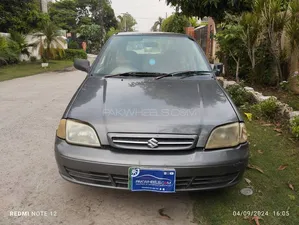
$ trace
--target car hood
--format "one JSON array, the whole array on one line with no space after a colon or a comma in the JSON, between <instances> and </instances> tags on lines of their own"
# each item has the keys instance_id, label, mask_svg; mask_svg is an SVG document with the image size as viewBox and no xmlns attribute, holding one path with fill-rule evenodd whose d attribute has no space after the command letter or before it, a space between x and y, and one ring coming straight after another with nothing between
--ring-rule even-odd
<instances>
[{"instance_id":1,"label":"car hood","mask_svg":"<svg viewBox=\"0 0 299 225\"><path fill-rule=\"evenodd\" d=\"M234 109L223 90L214 79L210 78L187 79L169 78L158 80L154 80L151 78L114 78L102 79L99 77L87 77L75 95L65 113L64 118L71 118L83 121L92 125L96 130L101 140L102 144L108 144L107 133L111 132L118 133L144 133L167 134L195 134L199 135L199 145L204 145L210 133L214 127L222 124L239 121L239 119Z\"/></svg>"}]
</instances>

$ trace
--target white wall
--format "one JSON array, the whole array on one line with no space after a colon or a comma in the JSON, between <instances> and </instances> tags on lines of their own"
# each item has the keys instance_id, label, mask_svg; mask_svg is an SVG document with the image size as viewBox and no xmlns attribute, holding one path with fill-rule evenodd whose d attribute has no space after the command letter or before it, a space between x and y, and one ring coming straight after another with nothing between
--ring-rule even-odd
<instances>
[{"instance_id":1,"label":"white wall","mask_svg":"<svg viewBox=\"0 0 299 225\"><path fill-rule=\"evenodd\" d=\"M34 56L38 59L42 58L40 57L38 48L33 48L31 47L28 49L31 55L29 56ZM27 35L26 37L26 41L30 44L35 42L39 39L38 38L33 36L34 35ZM26 61L30 60L30 57L28 57L25 55L20 55L20 60L23 61L25 60ZM9 38L10 36L10 34L8 33L0 33L0 37L1 36ZM67 42L65 41L63 42L61 42L61 44L63 47L63 49L67 49ZM66 41L66 38L62 36L60 37L64 38ZM55 43L53 46L56 47Z\"/></svg>"},{"instance_id":2,"label":"white wall","mask_svg":"<svg viewBox=\"0 0 299 225\"><path fill-rule=\"evenodd\" d=\"M35 56L37 59L41 59L41 56L39 54L39 48L33 48L31 47L28 49L31 54L31 56ZM26 39L29 44L31 43L35 43L40 38L35 37L32 35L28 35L27 34ZM20 58L21 61L27 61L31 59L29 58L25 55L21 55ZM60 44L63 46L63 49L67 49L68 45L67 47L67 43L66 41ZM55 48L56 46L54 43L53 47ZM63 38L66 40L66 39L64 36Z\"/></svg>"}]
</instances>

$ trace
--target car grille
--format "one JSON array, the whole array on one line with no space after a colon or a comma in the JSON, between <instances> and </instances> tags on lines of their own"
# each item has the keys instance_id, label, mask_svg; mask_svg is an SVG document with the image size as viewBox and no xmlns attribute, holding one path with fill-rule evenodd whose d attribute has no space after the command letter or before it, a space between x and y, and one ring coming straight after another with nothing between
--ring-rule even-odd
<instances>
[{"instance_id":1,"label":"car grille","mask_svg":"<svg viewBox=\"0 0 299 225\"><path fill-rule=\"evenodd\" d=\"M197 135L179 135L157 134L128 134L112 133L108 133L108 139L111 146L117 148L123 149L140 150L187 150L196 147Z\"/></svg>"},{"instance_id":2,"label":"car grille","mask_svg":"<svg viewBox=\"0 0 299 225\"><path fill-rule=\"evenodd\" d=\"M200 189L219 186L220 187L228 184L234 181L240 173L236 173L227 174L220 176L207 176L185 177L176 177L176 190L185 190ZM66 170L71 177L76 180L81 182L103 186L121 188L128 189L128 176L99 173L91 172L85 172L72 169L66 168Z\"/></svg>"}]
</instances>

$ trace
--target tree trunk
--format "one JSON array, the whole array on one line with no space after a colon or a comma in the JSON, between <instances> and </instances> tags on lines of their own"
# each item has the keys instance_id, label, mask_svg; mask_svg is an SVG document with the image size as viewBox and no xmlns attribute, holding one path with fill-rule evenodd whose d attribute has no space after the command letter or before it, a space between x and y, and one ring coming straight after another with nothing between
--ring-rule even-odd
<instances>
[{"instance_id":1,"label":"tree trunk","mask_svg":"<svg viewBox=\"0 0 299 225\"><path fill-rule=\"evenodd\" d=\"M277 68L278 78L278 85L281 81L282 83L283 78L281 66L280 61L277 57L276 55L274 58L275 59L275 63Z\"/></svg>"},{"instance_id":2,"label":"tree trunk","mask_svg":"<svg viewBox=\"0 0 299 225\"><path fill-rule=\"evenodd\" d=\"M298 53L299 49L295 49L297 48L293 49L292 50L290 62L290 73L293 74L296 72L294 71L298 71L298 61L299 57Z\"/></svg>"},{"instance_id":3,"label":"tree trunk","mask_svg":"<svg viewBox=\"0 0 299 225\"><path fill-rule=\"evenodd\" d=\"M298 48L294 48L291 55L291 61L290 70L291 74L289 78L290 88L292 92L299 95L299 75L295 76L293 75L298 74Z\"/></svg>"},{"instance_id":4,"label":"tree trunk","mask_svg":"<svg viewBox=\"0 0 299 225\"><path fill-rule=\"evenodd\" d=\"M252 69L254 73L256 63L255 54L255 48L253 48L252 51Z\"/></svg>"},{"instance_id":5,"label":"tree trunk","mask_svg":"<svg viewBox=\"0 0 299 225\"><path fill-rule=\"evenodd\" d=\"M240 62L240 58L239 57L236 63L236 82L239 83L239 69L240 65L239 67Z\"/></svg>"}]
</instances>

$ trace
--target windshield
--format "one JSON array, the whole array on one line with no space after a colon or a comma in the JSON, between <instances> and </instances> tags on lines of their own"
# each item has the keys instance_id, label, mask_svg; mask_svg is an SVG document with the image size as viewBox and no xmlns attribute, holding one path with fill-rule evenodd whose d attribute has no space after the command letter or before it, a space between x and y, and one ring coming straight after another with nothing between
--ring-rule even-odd
<instances>
[{"instance_id":1,"label":"windshield","mask_svg":"<svg viewBox=\"0 0 299 225\"><path fill-rule=\"evenodd\" d=\"M183 37L166 35L135 35L129 36L115 36L110 39L108 44L101 56L94 67L92 74L100 76L107 75L111 75L131 72L152 73L171 73L183 71L211 71L210 67L204 55L196 43L187 37Z\"/></svg>"}]
</instances>

